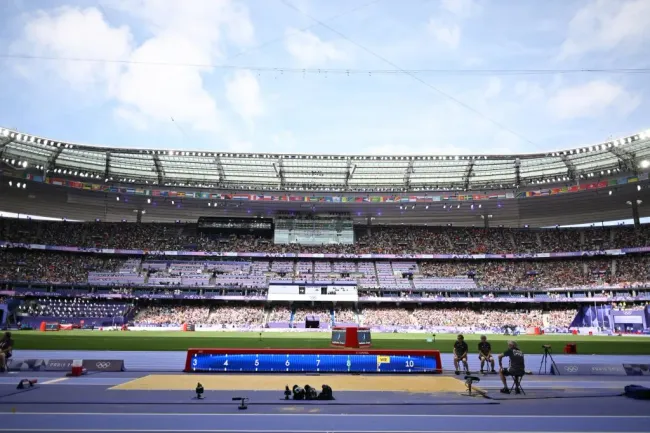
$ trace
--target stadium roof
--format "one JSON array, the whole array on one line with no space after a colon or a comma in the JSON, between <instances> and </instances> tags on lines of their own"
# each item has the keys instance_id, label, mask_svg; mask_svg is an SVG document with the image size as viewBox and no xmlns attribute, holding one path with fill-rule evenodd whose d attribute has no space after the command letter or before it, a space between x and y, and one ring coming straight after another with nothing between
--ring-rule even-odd
<instances>
[{"instance_id":1,"label":"stadium roof","mask_svg":"<svg viewBox=\"0 0 650 433\"><path fill-rule=\"evenodd\" d=\"M46 175L98 179L107 182L169 186L191 186L197 188L239 190L386 192L453 190L471 191L527 187L542 184L565 183L595 177L616 176L620 173L635 173L639 167L648 169L650 156L650 130L636 134L596 144L546 153L513 155L430 155L410 156L266 154L102 147L69 143L35 136L0 127L0 154L5 163L14 168L37 169Z\"/></svg>"}]
</instances>

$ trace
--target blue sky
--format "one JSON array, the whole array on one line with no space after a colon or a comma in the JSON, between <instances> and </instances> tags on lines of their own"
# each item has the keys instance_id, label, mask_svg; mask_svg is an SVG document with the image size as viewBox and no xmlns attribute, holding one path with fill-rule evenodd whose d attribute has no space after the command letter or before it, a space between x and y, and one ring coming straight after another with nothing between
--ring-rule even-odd
<instances>
[{"instance_id":1,"label":"blue sky","mask_svg":"<svg viewBox=\"0 0 650 433\"><path fill-rule=\"evenodd\" d=\"M0 82L0 125L51 138L100 145L248 152L416 154L473 154L545 151L599 142L650 128L650 76L609 70L650 67L650 0L549 0L541 1L489 0L158 0L5 0L0 7ZM599 73L479 73L475 70L571 70L606 69Z\"/></svg>"}]
</instances>

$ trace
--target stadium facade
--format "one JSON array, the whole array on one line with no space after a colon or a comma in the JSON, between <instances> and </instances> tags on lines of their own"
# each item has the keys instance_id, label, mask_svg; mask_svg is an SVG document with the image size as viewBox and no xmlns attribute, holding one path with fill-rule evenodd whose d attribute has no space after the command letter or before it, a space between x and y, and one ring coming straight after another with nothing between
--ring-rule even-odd
<instances>
[{"instance_id":1,"label":"stadium facade","mask_svg":"<svg viewBox=\"0 0 650 433\"><path fill-rule=\"evenodd\" d=\"M82 145L43 138L0 127L0 157L2 161L2 211L80 220L167 222L194 221L201 216L269 217L284 213L347 213L359 224L425 224L429 225L535 227L596 222L650 216L642 204L647 199L648 173L650 169L650 130L592 145L537 154L505 155L386 156L344 155L252 154L161 149L129 149Z\"/></svg>"}]
</instances>

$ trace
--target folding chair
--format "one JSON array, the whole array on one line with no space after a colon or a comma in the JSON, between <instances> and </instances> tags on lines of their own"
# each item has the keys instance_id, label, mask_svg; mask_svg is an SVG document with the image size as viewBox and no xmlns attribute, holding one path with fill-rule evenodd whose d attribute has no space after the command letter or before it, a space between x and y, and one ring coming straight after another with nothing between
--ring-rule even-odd
<instances>
[{"instance_id":1,"label":"folding chair","mask_svg":"<svg viewBox=\"0 0 650 433\"><path fill-rule=\"evenodd\" d=\"M510 389L511 393L518 388L521 392L522 394L526 395L525 391L521 385L521 383L525 374L518 374L512 376L513 380L513 383Z\"/></svg>"}]
</instances>

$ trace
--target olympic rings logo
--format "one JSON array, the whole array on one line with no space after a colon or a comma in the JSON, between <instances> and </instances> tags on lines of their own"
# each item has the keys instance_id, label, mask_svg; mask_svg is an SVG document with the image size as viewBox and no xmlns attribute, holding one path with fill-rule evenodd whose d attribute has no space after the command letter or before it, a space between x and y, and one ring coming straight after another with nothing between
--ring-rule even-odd
<instances>
[{"instance_id":1,"label":"olympic rings logo","mask_svg":"<svg viewBox=\"0 0 650 433\"><path fill-rule=\"evenodd\" d=\"M578 366L566 366L565 369L565 371L570 373L574 373L578 371Z\"/></svg>"},{"instance_id":2,"label":"olympic rings logo","mask_svg":"<svg viewBox=\"0 0 650 433\"><path fill-rule=\"evenodd\" d=\"M109 362L97 362L96 365L97 368L100 369L108 369L111 365L111 363Z\"/></svg>"}]
</instances>

